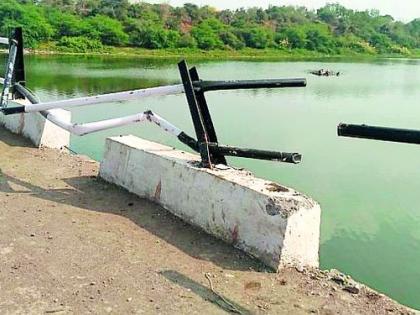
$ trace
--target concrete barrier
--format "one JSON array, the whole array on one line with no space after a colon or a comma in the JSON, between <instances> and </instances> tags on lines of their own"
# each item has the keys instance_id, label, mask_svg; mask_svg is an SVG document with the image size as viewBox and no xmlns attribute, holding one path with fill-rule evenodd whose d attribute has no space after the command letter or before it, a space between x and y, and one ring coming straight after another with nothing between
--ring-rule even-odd
<instances>
[{"instance_id":1,"label":"concrete barrier","mask_svg":"<svg viewBox=\"0 0 420 315\"><path fill-rule=\"evenodd\" d=\"M0 114L0 124L14 133L23 135L25 137L31 140L34 145L38 147L46 147L60 149L67 145L68 148L70 141L70 133L48 121L38 113L29 113L25 114L5 115ZM70 122L71 120L71 113L68 111L60 109L56 109L51 111L53 112L64 120ZM26 104L23 102L19 102L19 104Z\"/></svg>"},{"instance_id":2,"label":"concrete barrier","mask_svg":"<svg viewBox=\"0 0 420 315\"><path fill-rule=\"evenodd\" d=\"M320 206L313 200L289 188L255 177L248 172L230 168L209 170L198 167L198 156L132 136L107 138L105 153L100 169L100 176L106 181L117 184L142 197L155 201L171 212L188 222L203 229L209 233L232 244L260 260L276 270L286 265L293 265L319 267Z\"/></svg>"}]
</instances>

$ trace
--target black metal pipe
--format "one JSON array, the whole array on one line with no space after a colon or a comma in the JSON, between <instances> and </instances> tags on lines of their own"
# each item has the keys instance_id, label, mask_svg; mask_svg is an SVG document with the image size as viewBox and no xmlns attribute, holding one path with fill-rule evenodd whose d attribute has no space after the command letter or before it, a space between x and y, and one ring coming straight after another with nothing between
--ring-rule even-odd
<instances>
[{"instance_id":1,"label":"black metal pipe","mask_svg":"<svg viewBox=\"0 0 420 315\"><path fill-rule=\"evenodd\" d=\"M6 107L1 109L1 112L5 115L10 115L14 114L23 113L25 112L25 107L23 106L16 106L14 107Z\"/></svg>"},{"instance_id":2,"label":"black metal pipe","mask_svg":"<svg viewBox=\"0 0 420 315\"><path fill-rule=\"evenodd\" d=\"M21 95L27 99L33 104L35 104L39 103L39 101L36 96L31 93L28 89L19 83L14 84L14 89ZM10 107L2 108L1 111L4 115L9 115L23 113L25 112L25 106L13 106L15 107Z\"/></svg>"},{"instance_id":3,"label":"black metal pipe","mask_svg":"<svg viewBox=\"0 0 420 315\"><path fill-rule=\"evenodd\" d=\"M19 83L24 86L26 82L25 73L24 53L24 49L23 32L22 27L18 27L14 29L12 37L17 43L17 50L16 57L13 74L12 83ZM22 99L25 97L16 89L14 85L12 88L12 92L14 99Z\"/></svg>"},{"instance_id":4,"label":"black metal pipe","mask_svg":"<svg viewBox=\"0 0 420 315\"><path fill-rule=\"evenodd\" d=\"M181 132L177 137L179 141L180 141L189 147L193 150L197 152L199 152L199 148L198 143L195 139L183 132Z\"/></svg>"},{"instance_id":5,"label":"black metal pipe","mask_svg":"<svg viewBox=\"0 0 420 315\"><path fill-rule=\"evenodd\" d=\"M229 156L246 158L266 160L296 164L300 163L302 159L302 155L298 153L290 153L271 151L250 149L244 148L240 148L222 145L219 145L210 143L209 146L210 152L216 152L225 155Z\"/></svg>"},{"instance_id":6,"label":"black metal pipe","mask_svg":"<svg viewBox=\"0 0 420 315\"><path fill-rule=\"evenodd\" d=\"M351 137L368 139L386 141L395 142L416 144L420 144L420 130L403 129L382 127L362 125L358 125L346 124L341 123L338 127L337 131L339 136Z\"/></svg>"},{"instance_id":7,"label":"black metal pipe","mask_svg":"<svg viewBox=\"0 0 420 315\"><path fill-rule=\"evenodd\" d=\"M39 103L39 99L31 92L24 86L19 83L16 83L14 87L16 90L26 98L33 104L37 104Z\"/></svg>"},{"instance_id":8,"label":"black metal pipe","mask_svg":"<svg viewBox=\"0 0 420 315\"><path fill-rule=\"evenodd\" d=\"M305 78L298 78L296 79L283 79L261 80L244 80L222 81L195 81L193 84L195 88L204 92L211 91L223 90L244 89L250 89L273 88L300 87L305 87L307 83Z\"/></svg>"}]
</instances>

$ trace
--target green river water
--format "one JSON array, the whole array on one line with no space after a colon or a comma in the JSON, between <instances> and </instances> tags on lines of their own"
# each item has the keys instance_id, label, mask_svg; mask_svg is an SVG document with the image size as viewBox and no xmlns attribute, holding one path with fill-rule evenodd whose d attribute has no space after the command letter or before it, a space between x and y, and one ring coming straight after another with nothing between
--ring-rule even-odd
<instances>
[{"instance_id":1,"label":"green river water","mask_svg":"<svg viewBox=\"0 0 420 315\"><path fill-rule=\"evenodd\" d=\"M246 147L303 153L303 162L299 165L293 165L242 159L230 159L232 164L250 169L257 175L295 188L320 202L323 210L322 217L320 257L322 268L336 268L405 304L420 310L420 146L380 142L336 137L336 126L342 122L420 129L420 60L382 60L373 62L248 62L226 61L209 62L189 61L190 65L197 65L203 79L242 79L306 77L309 82L307 88L248 91L232 91L208 93L207 98L221 143ZM42 100L50 100L176 83L179 79L175 60L149 60L94 57L31 57L27 58L28 86L38 94ZM73 110L73 121L85 122L129 114L151 109L190 134L194 134L185 95L146 99L142 101L97 105ZM72 137L72 149L100 160L103 152L105 137L129 133L184 149L182 144L155 126L149 125L133 125L79 138ZM309 75L307 71L321 67L341 71L342 77L322 78Z\"/></svg>"}]
</instances>

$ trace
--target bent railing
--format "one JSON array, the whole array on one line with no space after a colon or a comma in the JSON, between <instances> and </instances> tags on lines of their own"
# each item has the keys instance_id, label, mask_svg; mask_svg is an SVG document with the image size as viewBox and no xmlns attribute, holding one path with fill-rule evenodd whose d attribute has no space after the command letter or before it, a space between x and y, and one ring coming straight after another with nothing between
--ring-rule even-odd
<instances>
[{"instance_id":1,"label":"bent railing","mask_svg":"<svg viewBox=\"0 0 420 315\"><path fill-rule=\"evenodd\" d=\"M82 136L91 133L135 123L152 122L177 138L183 143L201 155L202 166L211 168L215 164L227 164L225 156L231 156L299 164L302 156L298 153L290 153L234 147L219 144L205 96L206 92L223 90L306 87L306 79L247 80L227 81L204 81L200 79L196 68L188 69L186 61L181 61L178 66L181 77L182 84L164 86L68 99L49 102L42 102L30 91L26 88L23 52L23 37L21 28L16 28L9 39L0 37L0 44L9 45L9 52L6 70L5 78L0 78L0 82L3 86L0 106L1 112L5 115L10 115L22 113L39 113L49 121L75 135ZM78 107L104 103L143 99L149 97L181 94L185 92L197 139L197 140L155 113L147 111L133 115L81 124L67 122L54 115L52 109L59 109ZM31 104L9 106L10 99L27 99Z\"/></svg>"}]
</instances>

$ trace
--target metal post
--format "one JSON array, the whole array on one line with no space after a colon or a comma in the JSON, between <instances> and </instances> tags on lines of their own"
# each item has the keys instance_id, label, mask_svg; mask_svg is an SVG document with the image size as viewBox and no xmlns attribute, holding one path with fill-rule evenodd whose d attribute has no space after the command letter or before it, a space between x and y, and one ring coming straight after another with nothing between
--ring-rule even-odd
<instances>
[{"instance_id":1,"label":"metal post","mask_svg":"<svg viewBox=\"0 0 420 315\"><path fill-rule=\"evenodd\" d=\"M197 136L198 142L199 151L201 156L203 166L206 167L212 168L211 161L210 152L208 146L208 136L207 131L203 122L203 118L197 101L194 89L193 84L187 64L185 60L182 60L178 65L187 100L192 118L195 131Z\"/></svg>"},{"instance_id":2,"label":"metal post","mask_svg":"<svg viewBox=\"0 0 420 315\"><path fill-rule=\"evenodd\" d=\"M208 141L212 143L218 143L217 137L208 107L206 99L204 93L204 91L200 90L195 90L195 94L197 102L198 107L203 119L203 123L208 135ZM210 151L210 158L212 163L217 164L222 164L227 165L226 159L222 153L213 151L214 152ZM200 77L199 77L197 69L194 67L190 69L190 76L193 82L197 82L200 81Z\"/></svg>"},{"instance_id":3,"label":"metal post","mask_svg":"<svg viewBox=\"0 0 420 315\"><path fill-rule=\"evenodd\" d=\"M25 86L26 82L25 70L24 59L24 49L23 32L21 27L16 27L11 38L16 41L17 45L16 58L14 68L12 79L12 93L14 99L23 99L26 98L13 87L15 83L19 83L20 85Z\"/></svg>"}]
</instances>

